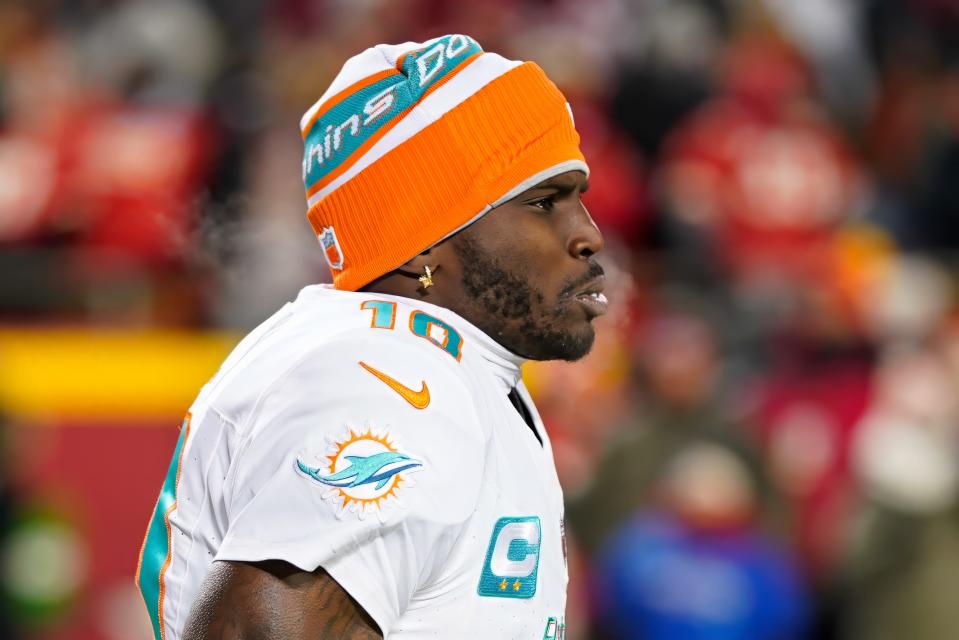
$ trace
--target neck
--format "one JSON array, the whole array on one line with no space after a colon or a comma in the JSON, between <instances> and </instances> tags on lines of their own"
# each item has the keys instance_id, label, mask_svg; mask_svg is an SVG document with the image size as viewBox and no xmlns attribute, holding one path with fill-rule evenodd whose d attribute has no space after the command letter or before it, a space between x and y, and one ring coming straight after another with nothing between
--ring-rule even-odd
<instances>
[{"instance_id":1,"label":"neck","mask_svg":"<svg viewBox=\"0 0 959 640\"><path fill-rule=\"evenodd\" d=\"M457 311L456 307L451 296L445 293L442 286L437 284L424 289L421 283L416 276L394 271L383 276L371 282L360 289L361 291L388 294L427 302L434 305Z\"/></svg>"}]
</instances>

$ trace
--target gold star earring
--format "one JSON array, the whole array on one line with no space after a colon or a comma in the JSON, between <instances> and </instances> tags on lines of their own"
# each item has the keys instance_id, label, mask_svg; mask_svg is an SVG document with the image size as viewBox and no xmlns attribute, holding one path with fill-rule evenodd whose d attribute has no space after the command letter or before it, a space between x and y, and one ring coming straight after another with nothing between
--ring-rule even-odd
<instances>
[{"instance_id":1,"label":"gold star earring","mask_svg":"<svg viewBox=\"0 0 959 640\"><path fill-rule=\"evenodd\" d=\"M424 268L425 273L418 278L424 290L434 285L433 279L432 277L433 273L428 264Z\"/></svg>"}]
</instances>

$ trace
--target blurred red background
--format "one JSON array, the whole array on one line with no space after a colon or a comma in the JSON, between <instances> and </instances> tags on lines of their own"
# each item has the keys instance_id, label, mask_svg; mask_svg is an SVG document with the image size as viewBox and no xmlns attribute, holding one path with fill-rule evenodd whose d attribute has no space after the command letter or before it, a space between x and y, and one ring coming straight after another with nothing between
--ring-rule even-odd
<instances>
[{"instance_id":1,"label":"blurred red background","mask_svg":"<svg viewBox=\"0 0 959 640\"><path fill-rule=\"evenodd\" d=\"M0 4L0 550L0 637L75 640L148 639L150 627L132 580L136 557L185 409L237 339L307 284L329 279L305 218L297 121L348 57L373 44L468 32L488 50L540 63L569 98L592 174L585 202L606 235L611 306L592 354L579 364L532 363L525 373L551 435L568 506L571 571L568 638L807 638L946 639L959 627L953 585L959 567L959 332L955 287L959 264L959 5L949 0L809 0L605 0L388 1L45 0Z\"/></svg>"}]
</instances>

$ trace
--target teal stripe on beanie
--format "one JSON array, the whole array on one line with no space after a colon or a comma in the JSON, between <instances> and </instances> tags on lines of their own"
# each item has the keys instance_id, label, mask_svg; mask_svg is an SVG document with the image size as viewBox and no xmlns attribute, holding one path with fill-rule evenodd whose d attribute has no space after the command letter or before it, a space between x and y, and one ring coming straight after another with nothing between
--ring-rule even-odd
<instances>
[{"instance_id":1,"label":"teal stripe on beanie","mask_svg":"<svg viewBox=\"0 0 959 640\"><path fill-rule=\"evenodd\" d=\"M404 59L399 73L379 80L345 98L315 121L306 137L303 165L303 179L307 191L349 159L354 152L388 123L394 120L408 108L422 98L425 92L472 55L483 50L472 38L462 35L448 35L429 42L424 48L409 53Z\"/></svg>"}]
</instances>

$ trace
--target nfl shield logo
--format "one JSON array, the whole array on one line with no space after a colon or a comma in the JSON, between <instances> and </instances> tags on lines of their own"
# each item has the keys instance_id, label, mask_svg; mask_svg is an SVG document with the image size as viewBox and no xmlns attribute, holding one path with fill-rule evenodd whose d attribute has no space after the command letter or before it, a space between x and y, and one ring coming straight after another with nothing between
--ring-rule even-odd
<instances>
[{"instance_id":1,"label":"nfl shield logo","mask_svg":"<svg viewBox=\"0 0 959 640\"><path fill-rule=\"evenodd\" d=\"M324 227L318 238L323 249L326 260L331 269L338 270L342 269L343 265L343 257L333 226Z\"/></svg>"}]
</instances>

